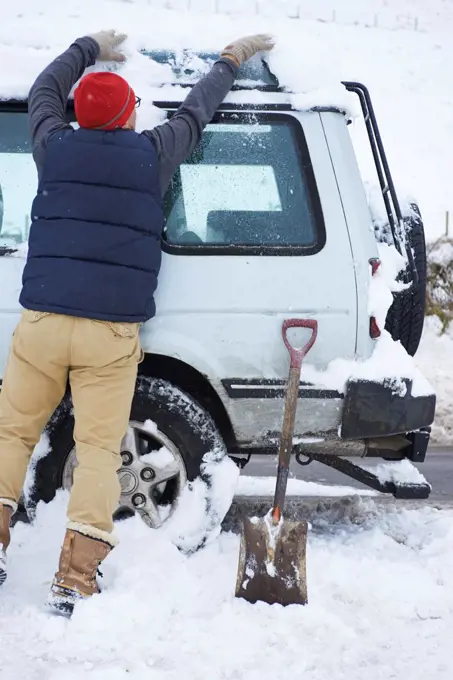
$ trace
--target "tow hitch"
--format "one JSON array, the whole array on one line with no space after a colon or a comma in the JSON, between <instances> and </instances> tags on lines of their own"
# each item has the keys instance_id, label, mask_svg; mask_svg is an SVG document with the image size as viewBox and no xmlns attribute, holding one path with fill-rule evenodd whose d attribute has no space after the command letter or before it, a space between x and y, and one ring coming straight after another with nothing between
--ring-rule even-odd
<instances>
[{"instance_id":1,"label":"tow hitch","mask_svg":"<svg viewBox=\"0 0 453 680\"><path fill-rule=\"evenodd\" d=\"M297 462L302 465L306 465L314 460L319 462L339 471L353 479L381 493L390 494L399 499L427 499L431 491L431 485L426 482L413 483L392 481L385 481L381 479L369 469L365 469L353 463L349 460L338 456L317 454L316 453L304 454L297 453L296 458Z\"/></svg>"}]
</instances>

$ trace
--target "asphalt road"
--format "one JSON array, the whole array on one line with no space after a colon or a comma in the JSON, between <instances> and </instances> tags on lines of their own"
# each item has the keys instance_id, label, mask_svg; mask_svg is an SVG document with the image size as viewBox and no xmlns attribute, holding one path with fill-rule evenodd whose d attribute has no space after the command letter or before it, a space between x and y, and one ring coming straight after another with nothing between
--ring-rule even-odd
<instances>
[{"instance_id":1,"label":"asphalt road","mask_svg":"<svg viewBox=\"0 0 453 680\"><path fill-rule=\"evenodd\" d=\"M453 502L453 449L437 448L432 448L428 452L424 463L416 464L416 466L432 486L430 501ZM309 466L302 467L294 460L291 466L291 476L308 481L326 484L351 486L359 488L367 488L354 480L318 462L312 462ZM276 462L274 456L255 456L244 469L242 474L254 476L274 476L276 472ZM382 459L355 459L356 462L366 463L367 467L383 463Z\"/></svg>"}]
</instances>

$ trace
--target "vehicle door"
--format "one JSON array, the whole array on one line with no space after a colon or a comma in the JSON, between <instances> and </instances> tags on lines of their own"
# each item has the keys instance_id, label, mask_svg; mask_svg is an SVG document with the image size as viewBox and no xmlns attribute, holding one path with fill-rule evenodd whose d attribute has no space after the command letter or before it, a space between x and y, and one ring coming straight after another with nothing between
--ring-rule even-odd
<instances>
[{"instance_id":1,"label":"vehicle door","mask_svg":"<svg viewBox=\"0 0 453 680\"><path fill-rule=\"evenodd\" d=\"M284 318L311 318L319 320L318 338L306 361L321 370L338 357L353 359L356 347L357 321L357 292L351 248L338 188L319 114L284 111L247 111L231 109L222 111L207 128L199 146L174 176L165 204L164 256L157 297L158 316L146 326L143 337L145 350L175 356L207 375L222 396L239 437L245 442L270 430L269 422L280 428L283 390L288 370L288 354L282 340L281 329ZM312 385L300 390L305 403L300 413L311 414L307 422L337 428L339 416L338 400L327 398L339 395Z\"/></svg>"}]
</instances>

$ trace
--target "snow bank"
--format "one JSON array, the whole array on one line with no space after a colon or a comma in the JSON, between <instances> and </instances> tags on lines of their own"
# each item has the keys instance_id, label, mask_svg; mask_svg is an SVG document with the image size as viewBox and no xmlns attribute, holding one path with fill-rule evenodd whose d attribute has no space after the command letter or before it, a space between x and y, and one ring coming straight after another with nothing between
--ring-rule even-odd
<instances>
[{"instance_id":1,"label":"snow bank","mask_svg":"<svg viewBox=\"0 0 453 680\"><path fill-rule=\"evenodd\" d=\"M308 482L293 478L288 479L287 496L322 497L340 497L353 495L368 496L374 496L378 493L367 489L364 490L346 486L340 486L330 485ZM249 497L256 496L273 496L275 489L275 477L253 477L241 474L236 491L236 495Z\"/></svg>"},{"instance_id":2,"label":"snow bank","mask_svg":"<svg viewBox=\"0 0 453 680\"><path fill-rule=\"evenodd\" d=\"M190 558L183 556L161 531L151 531L137 518L119 524L120 543L103 565L104 593L78 606L71 621L49 615L42 606L57 562L64 529L65 495L61 493L53 504L39 507L35 526L16 525L10 550L10 575L0 595L1 680L105 680L182 680L285 680L289 678L368 680L398 678L450 680L453 674L450 646L453 615L453 510L378 510L369 499L358 517L322 528L322 522L313 522L314 529L309 534L307 563L309 603L306 607L255 606L234 598L239 542L237 535L222 534L218 540Z\"/></svg>"}]
</instances>

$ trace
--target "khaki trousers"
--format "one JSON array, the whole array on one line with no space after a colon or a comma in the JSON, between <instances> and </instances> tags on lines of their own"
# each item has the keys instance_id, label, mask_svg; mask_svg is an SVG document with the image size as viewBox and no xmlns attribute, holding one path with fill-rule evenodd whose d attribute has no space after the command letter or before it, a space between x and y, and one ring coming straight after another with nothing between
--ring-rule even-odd
<instances>
[{"instance_id":1,"label":"khaki trousers","mask_svg":"<svg viewBox=\"0 0 453 680\"><path fill-rule=\"evenodd\" d=\"M17 502L20 496L31 454L45 426L64 395L69 381L71 388L75 421L74 436L78 461L68 511L69 521L95 527L108 533L113 530L112 515L118 504L120 489L117 472L121 464L120 445L127 428L141 353L139 341L139 324L102 322L81 318L25 310L15 331L0 396L0 498Z\"/></svg>"}]
</instances>

